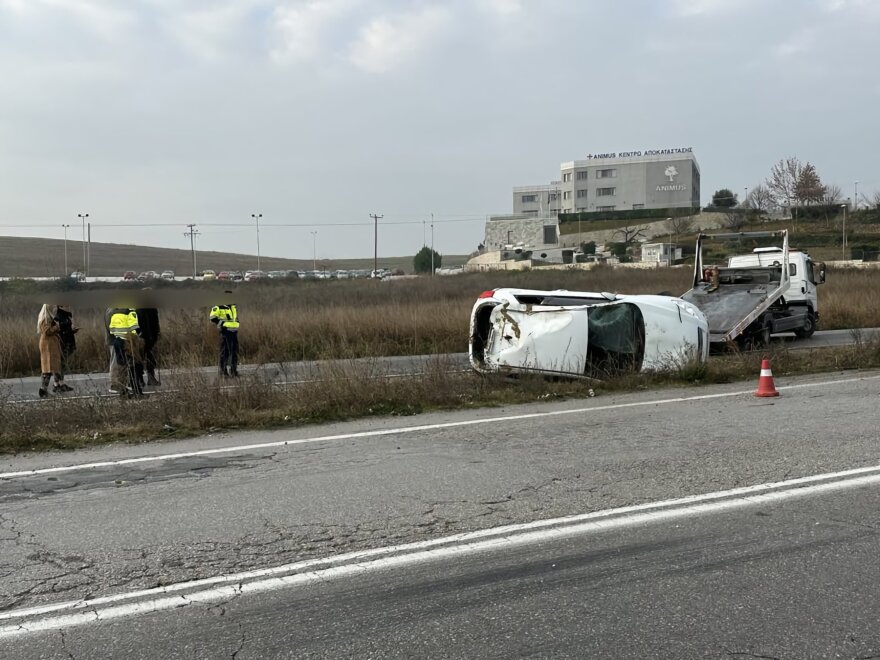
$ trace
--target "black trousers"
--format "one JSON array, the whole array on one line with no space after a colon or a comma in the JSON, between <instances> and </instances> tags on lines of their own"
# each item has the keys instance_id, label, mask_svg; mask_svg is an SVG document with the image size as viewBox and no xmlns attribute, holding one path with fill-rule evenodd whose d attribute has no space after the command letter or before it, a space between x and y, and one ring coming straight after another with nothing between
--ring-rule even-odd
<instances>
[{"instance_id":1,"label":"black trousers","mask_svg":"<svg viewBox=\"0 0 880 660\"><path fill-rule=\"evenodd\" d=\"M146 372L149 376L155 376L155 371L157 367L157 360L155 350L156 345L158 341L158 337L142 337L143 341L142 357L142 361L136 364L136 371L138 380L143 382L143 377L145 368Z\"/></svg>"},{"instance_id":2,"label":"black trousers","mask_svg":"<svg viewBox=\"0 0 880 660\"><path fill-rule=\"evenodd\" d=\"M221 374L227 374L227 366L231 375L238 375L238 333L229 331L221 328L220 333L220 361L219 368Z\"/></svg>"}]
</instances>

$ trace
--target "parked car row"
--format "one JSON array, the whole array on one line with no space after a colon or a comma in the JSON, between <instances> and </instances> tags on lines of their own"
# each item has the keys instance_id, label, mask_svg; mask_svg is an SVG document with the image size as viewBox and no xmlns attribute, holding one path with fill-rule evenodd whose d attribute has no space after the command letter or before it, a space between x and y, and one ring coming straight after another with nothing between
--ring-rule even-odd
<instances>
[{"instance_id":1,"label":"parked car row","mask_svg":"<svg viewBox=\"0 0 880 660\"><path fill-rule=\"evenodd\" d=\"M306 279L321 280L340 279L383 278L387 276L404 274L398 269L393 271L389 269L367 270L275 270L267 272L260 270L249 270L244 272L231 270L216 271L212 269L205 269L199 274L202 281L250 282L265 279ZM139 273L129 270L124 272L123 281L145 282L160 279L170 281L175 281L175 271L167 270L160 273L152 270ZM75 272L70 275L76 279L86 279L83 273Z\"/></svg>"},{"instance_id":2,"label":"parked car row","mask_svg":"<svg viewBox=\"0 0 880 660\"><path fill-rule=\"evenodd\" d=\"M129 270L124 272L123 277L123 281L134 281L143 282L160 279L168 281L175 281L175 275L174 271L168 270L163 271L161 274L156 271L151 270L142 272L138 274L134 271Z\"/></svg>"}]
</instances>

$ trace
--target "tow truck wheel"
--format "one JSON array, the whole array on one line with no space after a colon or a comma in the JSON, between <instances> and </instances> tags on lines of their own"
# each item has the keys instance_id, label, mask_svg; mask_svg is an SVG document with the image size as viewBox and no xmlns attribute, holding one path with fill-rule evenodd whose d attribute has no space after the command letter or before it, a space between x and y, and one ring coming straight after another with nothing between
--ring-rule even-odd
<instances>
[{"instance_id":1,"label":"tow truck wheel","mask_svg":"<svg viewBox=\"0 0 880 660\"><path fill-rule=\"evenodd\" d=\"M795 335L799 338L803 339L811 337L814 333L816 329L816 323L815 318L812 312L808 312L805 318L803 327L794 331Z\"/></svg>"},{"instance_id":2,"label":"tow truck wheel","mask_svg":"<svg viewBox=\"0 0 880 660\"><path fill-rule=\"evenodd\" d=\"M759 332L755 335L754 339L756 346L761 348L769 346L771 339L771 326L769 322L765 322L765 323Z\"/></svg>"}]
</instances>

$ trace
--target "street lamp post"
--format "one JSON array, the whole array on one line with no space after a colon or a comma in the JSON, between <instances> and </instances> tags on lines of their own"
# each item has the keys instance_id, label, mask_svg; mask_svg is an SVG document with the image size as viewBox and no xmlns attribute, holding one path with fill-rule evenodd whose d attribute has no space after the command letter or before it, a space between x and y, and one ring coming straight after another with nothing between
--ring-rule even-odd
<instances>
[{"instance_id":1,"label":"street lamp post","mask_svg":"<svg viewBox=\"0 0 880 660\"><path fill-rule=\"evenodd\" d=\"M431 272L431 276L433 277L435 272L434 253L434 215L435 214L431 213Z\"/></svg>"},{"instance_id":2,"label":"street lamp post","mask_svg":"<svg viewBox=\"0 0 880 660\"><path fill-rule=\"evenodd\" d=\"M86 266L86 232L85 228L86 220L89 216L89 212L84 214L80 213L76 215L79 217L82 222L82 238L83 258L82 267L81 271L85 272Z\"/></svg>"},{"instance_id":3,"label":"street lamp post","mask_svg":"<svg viewBox=\"0 0 880 660\"><path fill-rule=\"evenodd\" d=\"M260 271L261 269L260 243L259 232L259 220L263 217L261 213L257 214L251 214L251 217L255 219L256 223L257 254L257 270Z\"/></svg>"},{"instance_id":4,"label":"street lamp post","mask_svg":"<svg viewBox=\"0 0 880 660\"><path fill-rule=\"evenodd\" d=\"M62 224L64 231L64 269L65 277L69 277L70 272L68 268L68 262L67 239L67 231L70 226L69 224Z\"/></svg>"},{"instance_id":5,"label":"street lamp post","mask_svg":"<svg viewBox=\"0 0 880 660\"><path fill-rule=\"evenodd\" d=\"M843 220L842 243L842 260L845 261L846 259L846 227L847 207L846 203L840 205L843 210Z\"/></svg>"},{"instance_id":6,"label":"street lamp post","mask_svg":"<svg viewBox=\"0 0 880 660\"><path fill-rule=\"evenodd\" d=\"M313 271L316 271L316 240L317 230L311 232L313 239Z\"/></svg>"}]
</instances>

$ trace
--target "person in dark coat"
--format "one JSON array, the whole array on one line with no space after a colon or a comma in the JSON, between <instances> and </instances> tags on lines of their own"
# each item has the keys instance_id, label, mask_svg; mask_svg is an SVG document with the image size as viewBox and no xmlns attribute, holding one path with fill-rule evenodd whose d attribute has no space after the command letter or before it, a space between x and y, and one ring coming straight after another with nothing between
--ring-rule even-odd
<instances>
[{"instance_id":1,"label":"person in dark coat","mask_svg":"<svg viewBox=\"0 0 880 660\"><path fill-rule=\"evenodd\" d=\"M156 375L157 365L156 346L160 336L160 326L158 309L145 307L136 309L137 316L140 329L140 335L143 342L142 360L136 364L137 376L142 388L144 384L144 370L146 369L147 377L146 386L157 386L161 384Z\"/></svg>"},{"instance_id":2,"label":"person in dark coat","mask_svg":"<svg viewBox=\"0 0 880 660\"><path fill-rule=\"evenodd\" d=\"M61 305L58 304L55 315L55 319L58 325L59 332L58 332L61 348L61 359L62 373L68 372L67 365L68 359L76 351L76 333L80 330L73 325L72 312Z\"/></svg>"}]
</instances>

